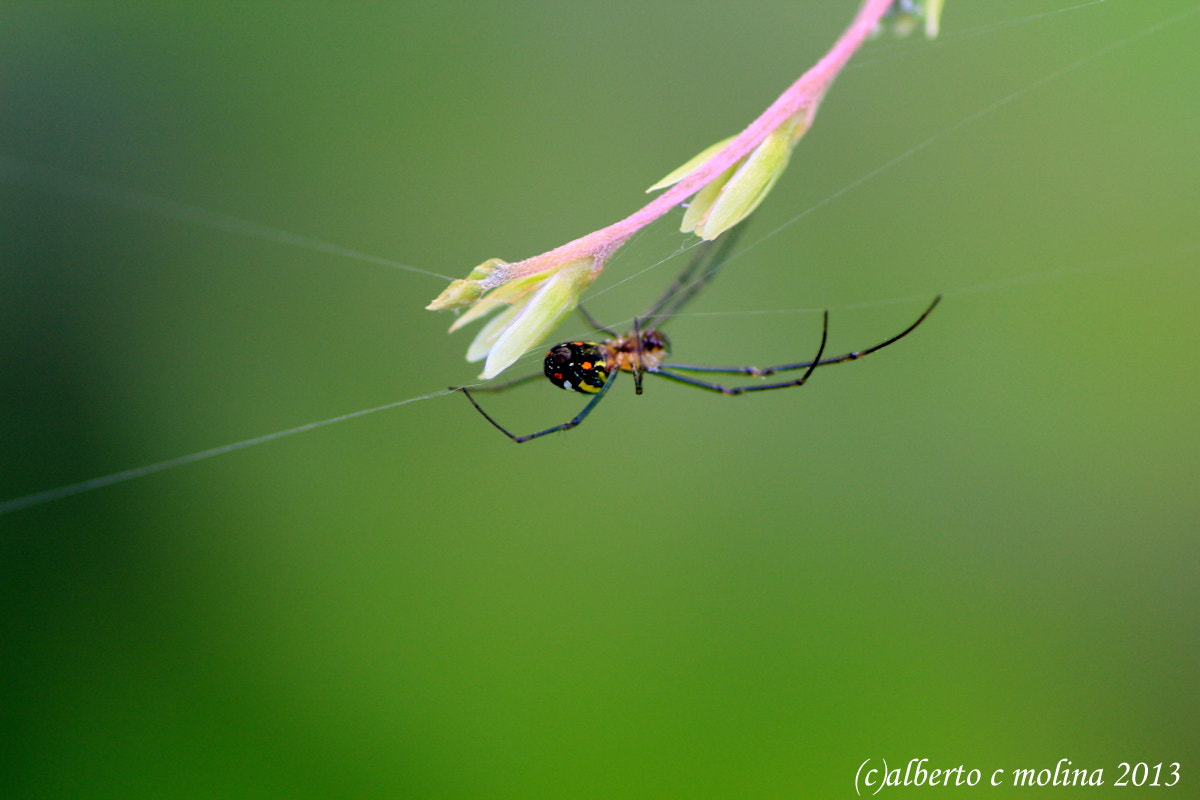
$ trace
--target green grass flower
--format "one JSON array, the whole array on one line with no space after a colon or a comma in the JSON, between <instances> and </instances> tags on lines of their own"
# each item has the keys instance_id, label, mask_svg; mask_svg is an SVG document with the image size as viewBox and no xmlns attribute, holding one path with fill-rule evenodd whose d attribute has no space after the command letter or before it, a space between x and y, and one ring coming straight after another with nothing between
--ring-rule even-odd
<instances>
[{"instance_id":1,"label":"green grass flower","mask_svg":"<svg viewBox=\"0 0 1200 800\"><path fill-rule=\"evenodd\" d=\"M687 205L681 228L712 240L742 221L757 208L781 176L799 139L810 127L822 99L843 66L888 14L906 14L919 5L913 0L865 0L854 20L828 53L794 83L742 132L705 150L650 189L665 189L658 197L627 218L540 255L514 263L491 259L478 266L465 279L455 280L426 308L465 311L451 327L451 332L490 313L498 313L478 334L466 354L470 361L487 359L481 378L489 379L501 373L526 351L538 344L579 304L582 293L601 272L609 257L639 230L681 205ZM927 35L935 35L943 0L928 0L924 5Z\"/></svg>"}]
</instances>

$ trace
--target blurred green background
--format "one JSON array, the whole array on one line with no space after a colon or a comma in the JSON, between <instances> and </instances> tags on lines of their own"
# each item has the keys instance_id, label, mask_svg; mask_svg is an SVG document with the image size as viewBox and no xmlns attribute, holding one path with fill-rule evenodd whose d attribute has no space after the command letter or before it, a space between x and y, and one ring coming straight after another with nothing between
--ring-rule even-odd
<instances>
[{"instance_id":1,"label":"blurred green background","mask_svg":"<svg viewBox=\"0 0 1200 800\"><path fill-rule=\"evenodd\" d=\"M806 389L729 399L650 379L641 398L624 379L580 429L515 447L456 396L441 395L0 517L0 796L7 798L779 798L851 796L860 763L993 769L1104 768L1105 788L1055 790L1064 796L1124 797L1150 791L1114 788L1122 762L1181 764L1182 781L1163 796L1197 796L1200 575L1200 278L1200 16L1195 3L1114 0L1048 16L1072 3L949 1L941 41L878 39L856 56L717 283L669 328L679 361L766 364L809 357L828 307L831 353L867 346L905 327L938 291L946 300L913 336L869 360L817 372ZM423 311L444 280L179 219L175 202L455 277L488 257L525 258L616 220L645 202L641 190L708 144L739 130L826 50L854 14L854 2L159 4L4 4L0 30L0 501L441 390L478 372L461 358L473 333L445 334L452 317ZM593 288L592 312L619 327L647 306L682 264L676 214L629 245ZM523 433L570 419L583 400L540 384L483 400L502 422ZM122 190L153 194L149 212L119 199ZM954 796L1048 793L979 787Z\"/></svg>"}]
</instances>

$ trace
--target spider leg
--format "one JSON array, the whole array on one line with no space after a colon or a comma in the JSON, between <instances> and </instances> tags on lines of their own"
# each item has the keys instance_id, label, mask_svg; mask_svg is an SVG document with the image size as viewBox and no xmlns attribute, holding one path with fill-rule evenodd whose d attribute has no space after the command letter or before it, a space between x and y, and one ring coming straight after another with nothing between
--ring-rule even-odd
<instances>
[{"instance_id":1,"label":"spider leg","mask_svg":"<svg viewBox=\"0 0 1200 800\"><path fill-rule=\"evenodd\" d=\"M734 374L740 374L758 377L764 377L780 372L824 366L855 360L886 347L906 336L919 326L939 303L942 295L938 295L915 322L899 333L884 341L866 349L812 361L761 368L752 366L734 367L715 367L679 364L663 364L664 368L688 372ZM774 386L764 386L763 388L777 388ZM783 386L792 385L784 382Z\"/></svg>"},{"instance_id":2,"label":"spider leg","mask_svg":"<svg viewBox=\"0 0 1200 800\"><path fill-rule=\"evenodd\" d=\"M582 305L578 305L577 310L584 318L589 326L595 330L606 334L611 338L617 338L620 334L602 325L598 322L592 316Z\"/></svg>"},{"instance_id":3,"label":"spider leg","mask_svg":"<svg viewBox=\"0 0 1200 800\"><path fill-rule=\"evenodd\" d=\"M696 246L696 253L678 276L655 303L641 318L647 327L659 327L676 314L700 292L716 275L727 259L730 252L746 226L745 222L726 232L716 240L703 242Z\"/></svg>"},{"instance_id":4,"label":"spider leg","mask_svg":"<svg viewBox=\"0 0 1200 800\"><path fill-rule=\"evenodd\" d=\"M577 426L583 421L604 396L615 381L616 377L620 374L620 370L613 370L604 385L587 404L579 414L569 421L528 435L520 436L513 434L498 423L484 411L471 395L470 391L464 387L459 389L486 420L516 443L520 443L559 431L568 430Z\"/></svg>"},{"instance_id":5,"label":"spider leg","mask_svg":"<svg viewBox=\"0 0 1200 800\"><path fill-rule=\"evenodd\" d=\"M634 361L635 368L632 372L635 385L635 393L640 396L643 392L642 379L645 369L643 366L643 353L641 331L641 320L635 316L633 323L633 338L635 342L635 347L636 357Z\"/></svg>"},{"instance_id":6,"label":"spider leg","mask_svg":"<svg viewBox=\"0 0 1200 800\"><path fill-rule=\"evenodd\" d=\"M720 393L727 396L739 395L750 392L770 390L804 385L817 366L822 363L822 356L827 342L828 322L828 310L823 315L823 332L819 348L814 360L807 363L807 368L800 378L793 380L767 384L754 384L746 386L729 387L657 369L653 373L678 382Z\"/></svg>"}]
</instances>

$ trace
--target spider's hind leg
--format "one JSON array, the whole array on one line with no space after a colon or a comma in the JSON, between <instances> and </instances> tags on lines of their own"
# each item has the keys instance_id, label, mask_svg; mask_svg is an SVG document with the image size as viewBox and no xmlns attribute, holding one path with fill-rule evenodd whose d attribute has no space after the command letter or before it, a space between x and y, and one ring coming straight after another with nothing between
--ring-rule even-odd
<instances>
[{"instance_id":1,"label":"spider's hind leg","mask_svg":"<svg viewBox=\"0 0 1200 800\"><path fill-rule=\"evenodd\" d=\"M572 429L580 424L598 404L615 381L620 372L616 370L611 373L602 387L576 416L567 422L544 429L531 434L518 436L514 434L502 426L487 413L472 396L469 389L459 388L470 402L488 422L514 442L518 444L553 433Z\"/></svg>"}]
</instances>

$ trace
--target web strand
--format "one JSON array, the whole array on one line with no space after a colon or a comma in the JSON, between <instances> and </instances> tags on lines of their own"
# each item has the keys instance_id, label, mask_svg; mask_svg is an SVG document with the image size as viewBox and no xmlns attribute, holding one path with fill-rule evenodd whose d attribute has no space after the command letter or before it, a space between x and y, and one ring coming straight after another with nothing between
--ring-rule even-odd
<instances>
[{"instance_id":1,"label":"web strand","mask_svg":"<svg viewBox=\"0 0 1200 800\"><path fill-rule=\"evenodd\" d=\"M282 230L221 214L138 190L114 185L101 181L0 155L0 182L22 183L70 197L96 201L154 216L171 219L206 228L379 265L449 281L447 276Z\"/></svg>"},{"instance_id":2,"label":"web strand","mask_svg":"<svg viewBox=\"0 0 1200 800\"><path fill-rule=\"evenodd\" d=\"M159 462L0 502L0 515L65 498L85 492L125 482L161 471L211 458L245 448L375 413L451 393L448 389L406 399L368 409L362 410L229 444Z\"/></svg>"}]
</instances>

